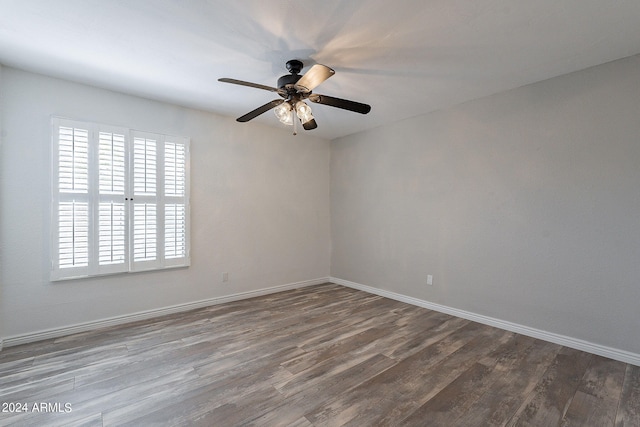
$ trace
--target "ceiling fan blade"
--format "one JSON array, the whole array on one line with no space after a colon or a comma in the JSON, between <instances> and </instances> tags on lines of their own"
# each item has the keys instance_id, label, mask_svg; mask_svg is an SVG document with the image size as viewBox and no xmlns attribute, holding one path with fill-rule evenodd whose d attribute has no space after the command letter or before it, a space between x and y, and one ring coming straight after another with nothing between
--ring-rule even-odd
<instances>
[{"instance_id":1,"label":"ceiling fan blade","mask_svg":"<svg viewBox=\"0 0 640 427\"><path fill-rule=\"evenodd\" d=\"M311 94L308 98L312 102L331 106L363 114L369 113L371 109L370 105L348 100L332 97L324 95L315 94Z\"/></svg>"},{"instance_id":2,"label":"ceiling fan blade","mask_svg":"<svg viewBox=\"0 0 640 427\"><path fill-rule=\"evenodd\" d=\"M247 122L252 119L258 116L284 102L285 101L279 100L275 100L263 105L252 111L242 116L237 119L238 122Z\"/></svg>"},{"instance_id":3,"label":"ceiling fan blade","mask_svg":"<svg viewBox=\"0 0 640 427\"><path fill-rule=\"evenodd\" d=\"M264 85L249 82L228 78L221 78L217 81L228 83L239 85L256 88L265 90L273 92L280 92L280 90L276 88Z\"/></svg>"},{"instance_id":4,"label":"ceiling fan blade","mask_svg":"<svg viewBox=\"0 0 640 427\"><path fill-rule=\"evenodd\" d=\"M311 120L305 123L303 123L303 128L306 130L311 130L317 128L317 124L315 120L316 119L311 119Z\"/></svg>"},{"instance_id":5,"label":"ceiling fan blade","mask_svg":"<svg viewBox=\"0 0 640 427\"><path fill-rule=\"evenodd\" d=\"M335 74L334 70L324 65L319 64L315 64L297 81L294 87L298 90L304 92L310 92L323 82Z\"/></svg>"}]
</instances>

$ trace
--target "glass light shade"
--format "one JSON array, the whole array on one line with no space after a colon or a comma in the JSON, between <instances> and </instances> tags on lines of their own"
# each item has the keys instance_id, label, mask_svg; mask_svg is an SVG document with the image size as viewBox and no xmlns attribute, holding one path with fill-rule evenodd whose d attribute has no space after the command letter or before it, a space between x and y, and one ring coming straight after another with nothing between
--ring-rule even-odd
<instances>
[{"instance_id":1,"label":"glass light shade","mask_svg":"<svg viewBox=\"0 0 640 427\"><path fill-rule=\"evenodd\" d=\"M274 112L276 116L280 122L286 125L292 125L293 121L291 112L292 108L290 104L286 101L285 101L274 108Z\"/></svg>"},{"instance_id":2,"label":"glass light shade","mask_svg":"<svg viewBox=\"0 0 640 427\"><path fill-rule=\"evenodd\" d=\"M303 124L313 119L313 117L311 109L307 104L302 101L298 101L296 104L296 112L298 117L301 121Z\"/></svg>"}]
</instances>

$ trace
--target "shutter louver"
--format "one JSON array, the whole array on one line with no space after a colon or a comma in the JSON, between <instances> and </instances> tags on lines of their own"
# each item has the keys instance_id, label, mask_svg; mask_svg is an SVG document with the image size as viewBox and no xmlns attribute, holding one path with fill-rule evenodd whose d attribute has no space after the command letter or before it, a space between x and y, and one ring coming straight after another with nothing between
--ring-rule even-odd
<instances>
[{"instance_id":1,"label":"shutter louver","mask_svg":"<svg viewBox=\"0 0 640 427\"><path fill-rule=\"evenodd\" d=\"M184 204L167 204L165 207L165 257L168 259L186 257L186 214Z\"/></svg>"},{"instance_id":2,"label":"shutter louver","mask_svg":"<svg viewBox=\"0 0 640 427\"><path fill-rule=\"evenodd\" d=\"M151 139L135 137L134 140L134 191L135 195L147 195L152 196L156 194L156 164L157 156L156 141Z\"/></svg>"},{"instance_id":3,"label":"shutter louver","mask_svg":"<svg viewBox=\"0 0 640 427\"><path fill-rule=\"evenodd\" d=\"M171 196L182 197L185 193L185 180L186 176L185 171L186 167L185 156L185 148L184 144L177 144L173 142L165 142L165 155L164 159L165 163L165 196Z\"/></svg>"},{"instance_id":4,"label":"shutter louver","mask_svg":"<svg viewBox=\"0 0 640 427\"><path fill-rule=\"evenodd\" d=\"M134 262L149 261L154 261L157 257L157 224L156 205L152 203L134 203L134 217L133 221L134 225L133 237L134 241L133 246L133 252Z\"/></svg>"},{"instance_id":5,"label":"shutter louver","mask_svg":"<svg viewBox=\"0 0 640 427\"><path fill-rule=\"evenodd\" d=\"M121 135L104 132L99 132L99 162L100 166L99 179L99 190L100 194L111 194L124 195L125 187L125 136Z\"/></svg>"},{"instance_id":6,"label":"shutter louver","mask_svg":"<svg viewBox=\"0 0 640 427\"><path fill-rule=\"evenodd\" d=\"M86 129L80 129L68 127L60 127L58 139L58 156L59 160L58 177L58 187L60 192L71 193L79 192L85 194L88 190L88 159L89 131Z\"/></svg>"},{"instance_id":7,"label":"shutter louver","mask_svg":"<svg viewBox=\"0 0 640 427\"><path fill-rule=\"evenodd\" d=\"M98 261L99 265L121 264L125 262L126 229L125 226L125 207L124 203L118 203L108 202L99 204L99 238Z\"/></svg>"},{"instance_id":8,"label":"shutter louver","mask_svg":"<svg viewBox=\"0 0 640 427\"><path fill-rule=\"evenodd\" d=\"M89 251L88 241L89 229L89 218L88 203L72 201L70 202L60 202L58 206L58 260L60 268L84 267L88 265Z\"/></svg>"}]
</instances>

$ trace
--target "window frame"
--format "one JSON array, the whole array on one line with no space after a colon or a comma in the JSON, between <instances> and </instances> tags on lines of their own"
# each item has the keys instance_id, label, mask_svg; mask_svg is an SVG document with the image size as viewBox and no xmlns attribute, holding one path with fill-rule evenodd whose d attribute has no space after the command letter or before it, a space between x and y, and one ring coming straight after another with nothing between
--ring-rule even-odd
<instances>
[{"instance_id":1,"label":"window frame","mask_svg":"<svg viewBox=\"0 0 640 427\"><path fill-rule=\"evenodd\" d=\"M98 276L185 267L190 266L190 138L166 135L127 128L51 116L51 236L51 250L50 254L51 268L50 281L57 281ZM60 205L69 202L86 203L88 212L87 249L88 265L67 267L60 266ZM84 129L88 130L87 177L87 192L65 192L60 189L60 137L59 130L61 128ZM124 191L119 193L101 193L100 180L102 168L100 154L101 134L111 134L112 142L115 134L124 136ZM123 206L124 226L124 261L115 263L100 263L100 212L113 215L109 208L108 203ZM134 261L134 230L135 208L141 201L155 205L155 235L156 255L153 261ZM134 139L140 137L148 138L155 141L156 160L155 195L136 194L134 187L135 164L134 159ZM181 195L165 195L165 147L169 145L180 147L185 163L177 163L183 173L179 178L183 190ZM178 240L178 256L169 258L165 257L165 213L167 204L176 205L176 209L181 216L175 220L179 227L174 234L183 240ZM112 219L108 233L112 236L115 227ZM107 237L107 244L113 244L113 237ZM113 177L113 162L111 172Z\"/></svg>"}]
</instances>

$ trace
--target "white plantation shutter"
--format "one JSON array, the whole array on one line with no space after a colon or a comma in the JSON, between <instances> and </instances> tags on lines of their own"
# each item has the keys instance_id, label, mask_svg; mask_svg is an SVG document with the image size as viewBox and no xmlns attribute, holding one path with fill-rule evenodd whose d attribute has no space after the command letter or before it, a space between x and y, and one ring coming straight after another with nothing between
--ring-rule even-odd
<instances>
[{"instance_id":1,"label":"white plantation shutter","mask_svg":"<svg viewBox=\"0 0 640 427\"><path fill-rule=\"evenodd\" d=\"M52 129L53 148L52 269L52 280L189 265L189 210L188 139L141 132L95 124L54 118Z\"/></svg>"},{"instance_id":2,"label":"white plantation shutter","mask_svg":"<svg viewBox=\"0 0 640 427\"><path fill-rule=\"evenodd\" d=\"M127 130L107 127L102 125L96 125L98 147L97 160L98 165L97 200L97 231L94 235L97 247L96 251L97 265L95 273L100 274L123 272L128 270L127 249L127 220L125 195L126 197L127 163Z\"/></svg>"},{"instance_id":3,"label":"white plantation shutter","mask_svg":"<svg viewBox=\"0 0 640 427\"><path fill-rule=\"evenodd\" d=\"M140 132L134 132L133 143L133 197L134 201L133 208L133 269L137 271L147 269L154 269L160 267L160 261L157 246L160 239L158 225L159 221L157 208L158 198L157 190L159 177L157 168L158 160L158 145L161 135L144 134Z\"/></svg>"},{"instance_id":4,"label":"white plantation shutter","mask_svg":"<svg viewBox=\"0 0 640 427\"><path fill-rule=\"evenodd\" d=\"M167 262L179 262L188 256L188 225L187 178L187 146L184 142L166 139L164 146L164 195L165 207L164 220L165 242L164 249Z\"/></svg>"},{"instance_id":5,"label":"white plantation shutter","mask_svg":"<svg viewBox=\"0 0 640 427\"><path fill-rule=\"evenodd\" d=\"M136 271L167 267L189 265L188 216L188 139L148 133L132 131L133 145L133 233L131 246L133 251L132 270Z\"/></svg>"},{"instance_id":6,"label":"white plantation shutter","mask_svg":"<svg viewBox=\"0 0 640 427\"><path fill-rule=\"evenodd\" d=\"M52 210L52 216L54 224L52 236L56 249L52 258L52 262L54 269L59 275L73 277L89 274L90 246L90 235L91 219L89 185L89 165L90 161L89 142L91 131L85 124L65 123L56 122L53 128L53 136L56 143L52 154L57 167L53 179L53 190L54 196Z\"/></svg>"}]
</instances>

